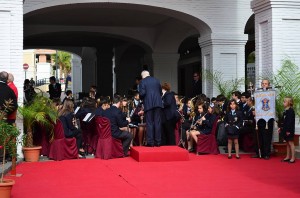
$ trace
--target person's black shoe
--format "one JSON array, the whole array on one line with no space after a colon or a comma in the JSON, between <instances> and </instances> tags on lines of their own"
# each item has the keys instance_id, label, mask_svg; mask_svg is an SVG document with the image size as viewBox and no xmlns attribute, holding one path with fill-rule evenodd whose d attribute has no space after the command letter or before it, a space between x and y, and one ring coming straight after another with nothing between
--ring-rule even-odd
<instances>
[{"instance_id":1,"label":"person's black shoe","mask_svg":"<svg viewBox=\"0 0 300 198\"><path fill-rule=\"evenodd\" d=\"M232 158L231 154L230 157L228 154L228 159L232 159Z\"/></svg>"},{"instance_id":2,"label":"person's black shoe","mask_svg":"<svg viewBox=\"0 0 300 198\"><path fill-rule=\"evenodd\" d=\"M289 162L291 160L289 159L282 159L281 162Z\"/></svg>"},{"instance_id":3,"label":"person's black shoe","mask_svg":"<svg viewBox=\"0 0 300 198\"><path fill-rule=\"evenodd\" d=\"M155 147L160 147L160 144L155 144Z\"/></svg>"},{"instance_id":4,"label":"person's black shoe","mask_svg":"<svg viewBox=\"0 0 300 198\"><path fill-rule=\"evenodd\" d=\"M188 150L189 154L190 153L194 152L194 150L195 149L191 148L189 149Z\"/></svg>"},{"instance_id":5,"label":"person's black shoe","mask_svg":"<svg viewBox=\"0 0 300 198\"><path fill-rule=\"evenodd\" d=\"M270 158L270 156L265 156L264 158L265 160L269 160Z\"/></svg>"},{"instance_id":6,"label":"person's black shoe","mask_svg":"<svg viewBox=\"0 0 300 198\"><path fill-rule=\"evenodd\" d=\"M290 159L288 163L295 163L297 161L293 160L294 161L291 160Z\"/></svg>"},{"instance_id":7,"label":"person's black shoe","mask_svg":"<svg viewBox=\"0 0 300 198\"><path fill-rule=\"evenodd\" d=\"M253 155L252 154L251 158L260 158L259 155L255 155L257 154Z\"/></svg>"}]
</instances>

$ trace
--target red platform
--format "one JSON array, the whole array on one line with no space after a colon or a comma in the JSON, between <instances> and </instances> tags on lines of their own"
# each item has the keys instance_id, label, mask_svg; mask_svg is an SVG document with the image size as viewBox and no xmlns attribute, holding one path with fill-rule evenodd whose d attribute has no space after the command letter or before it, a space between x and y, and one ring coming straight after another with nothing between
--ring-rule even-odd
<instances>
[{"instance_id":1,"label":"red platform","mask_svg":"<svg viewBox=\"0 0 300 198\"><path fill-rule=\"evenodd\" d=\"M142 162L157 162L176 161L187 161L189 160L189 156L188 151L184 149L177 146L168 146L154 147L134 146L136 147L131 147L130 153L131 157L137 161Z\"/></svg>"}]
</instances>

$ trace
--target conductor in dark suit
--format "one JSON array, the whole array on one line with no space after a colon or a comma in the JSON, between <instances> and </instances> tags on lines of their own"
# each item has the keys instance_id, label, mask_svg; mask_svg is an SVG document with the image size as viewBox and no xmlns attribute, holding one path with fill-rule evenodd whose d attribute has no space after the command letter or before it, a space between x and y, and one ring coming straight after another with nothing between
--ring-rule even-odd
<instances>
[{"instance_id":1,"label":"conductor in dark suit","mask_svg":"<svg viewBox=\"0 0 300 198\"><path fill-rule=\"evenodd\" d=\"M128 156L128 152L133 136L127 131L127 127L130 121L131 121L129 117L125 119L121 110L120 111L121 97L117 95L113 97L113 105L102 113L102 115L110 120L112 136L113 137L117 139L121 139L122 141L123 149L125 157L126 156Z\"/></svg>"},{"instance_id":2,"label":"conductor in dark suit","mask_svg":"<svg viewBox=\"0 0 300 198\"><path fill-rule=\"evenodd\" d=\"M145 70L141 73L142 79L139 85L139 89L140 97L143 102L146 122L147 136L147 146L160 146L161 142L162 119L162 110L163 106L161 97L162 95L162 91L161 87L160 82L159 80L153 77L151 77L149 72Z\"/></svg>"},{"instance_id":3,"label":"conductor in dark suit","mask_svg":"<svg viewBox=\"0 0 300 198\"><path fill-rule=\"evenodd\" d=\"M49 87L48 85L49 91L50 99L58 99L56 98L60 99L62 90L61 89L61 85L60 83L56 83L56 78L53 76L51 76L49 80L50 80L50 82Z\"/></svg>"}]
</instances>

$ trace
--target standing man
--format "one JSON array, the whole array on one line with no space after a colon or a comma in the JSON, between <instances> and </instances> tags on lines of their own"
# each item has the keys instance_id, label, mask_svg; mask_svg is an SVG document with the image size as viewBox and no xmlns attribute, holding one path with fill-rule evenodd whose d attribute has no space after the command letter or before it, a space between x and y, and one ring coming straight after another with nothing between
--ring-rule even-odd
<instances>
[{"instance_id":1,"label":"standing man","mask_svg":"<svg viewBox=\"0 0 300 198\"><path fill-rule=\"evenodd\" d=\"M113 105L109 108L103 111L102 115L110 120L112 137L116 138L117 139L121 139L124 153L124 156L128 156L128 151L133 137L132 134L125 130L125 127L127 130L127 127L131 120L128 118L125 119L121 110L120 111L121 97L117 95L113 98Z\"/></svg>"},{"instance_id":2,"label":"standing man","mask_svg":"<svg viewBox=\"0 0 300 198\"><path fill-rule=\"evenodd\" d=\"M260 146L261 151L261 155L265 160L269 160L270 158L271 151L271 147L273 131L274 123L274 119L270 119L267 123L264 119L261 119L257 121L258 131L258 139L259 141L256 146L256 155L252 156L252 158L259 158L259 152L258 150ZM270 84L269 80L265 79L263 79L261 85L261 89L264 91L268 91L266 90L270 89Z\"/></svg>"},{"instance_id":3,"label":"standing man","mask_svg":"<svg viewBox=\"0 0 300 198\"><path fill-rule=\"evenodd\" d=\"M61 89L61 85L60 83L56 83L56 78L53 76L51 76L49 80L50 80L49 89L50 99L60 99L62 90Z\"/></svg>"},{"instance_id":4,"label":"standing man","mask_svg":"<svg viewBox=\"0 0 300 198\"><path fill-rule=\"evenodd\" d=\"M18 100L18 92L17 88L13 82L14 80L14 76L10 73L8 73L8 77L7 84L13 91L16 97L16 100ZM8 123L13 124L14 124L16 119L17 113L17 109L15 109L9 116L8 114L7 121Z\"/></svg>"},{"instance_id":5,"label":"standing man","mask_svg":"<svg viewBox=\"0 0 300 198\"><path fill-rule=\"evenodd\" d=\"M202 92L202 85L200 80L200 76L199 72L194 72L193 75L192 93L191 97L194 97L201 94Z\"/></svg>"},{"instance_id":6,"label":"standing man","mask_svg":"<svg viewBox=\"0 0 300 198\"><path fill-rule=\"evenodd\" d=\"M142 79L139 85L139 91L140 97L143 102L146 122L147 136L147 146L153 147L154 146L160 146L161 144L162 116L162 110L163 106L161 97L162 95L162 91L161 87L160 82L159 80L153 77L151 77L149 72L145 70L141 72Z\"/></svg>"},{"instance_id":7,"label":"standing man","mask_svg":"<svg viewBox=\"0 0 300 198\"><path fill-rule=\"evenodd\" d=\"M3 71L1 72L0 73L0 109L3 110L4 110L5 107L4 106L6 101L12 100L11 108L6 111L7 116L8 116L17 109L17 101L16 96L14 92L7 84L8 77L8 73L4 71Z\"/></svg>"}]
</instances>

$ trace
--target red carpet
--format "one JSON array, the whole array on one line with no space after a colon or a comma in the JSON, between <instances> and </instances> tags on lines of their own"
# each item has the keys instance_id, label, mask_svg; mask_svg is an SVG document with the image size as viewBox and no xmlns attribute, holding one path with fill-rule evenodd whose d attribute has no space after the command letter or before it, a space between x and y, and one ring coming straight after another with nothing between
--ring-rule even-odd
<instances>
[{"instance_id":1,"label":"red carpet","mask_svg":"<svg viewBox=\"0 0 300 198\"><path fill-rule=\"evenodd\" d=\"M15 178L16 182L12 192L12 198L65 198L128 197L132 198L141 197L215 197L228 197L232 198L237 197L247 198L260 197L300 197L300 160L293 164L279 162L281 158L272 158L269 160L251 159L249 155L241 155L242 159L238 160L234 158L229 161L225 155L209 155L197 156L193 154L189 154L190 161L170 162L148 162L140 163L131 158L126 158L107 160L94 159L80 160L69 160L57 162L51 161L47 162L29 163L23 163L17 166L17 172L24 175L19 178Z\"/></svg>"},{"instance_id":2,"label":"red carpet","mask_svg":"<svg viewBox=\"0 0 300 198\"><path fill-rule=\"evenodd\" d=\"M187 150L179 147L177 146L171 146L151 147L145 147L135 146L137 147L132 147L130 152L130 156L137 161L142 162L157 162L178 161L188 161L189 159L189 155Z\"/></svg>"}]
</instances>

